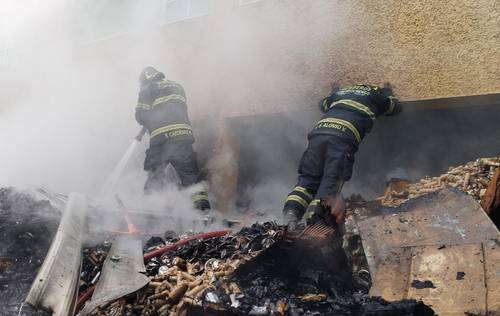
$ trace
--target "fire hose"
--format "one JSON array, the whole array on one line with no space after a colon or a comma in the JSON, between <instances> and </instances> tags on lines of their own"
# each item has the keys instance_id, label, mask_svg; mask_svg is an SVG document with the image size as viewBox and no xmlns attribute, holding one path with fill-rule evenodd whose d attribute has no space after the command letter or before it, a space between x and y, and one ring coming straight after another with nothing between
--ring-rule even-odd
<instances>
[{"instance_id":1,"label":"fire hose","mask_svg":"<svg viewBox=\"0 0 500 316\"><path fill-rule=\"evenodd\" d=\"M221 237L231 232L230 230L224 230L220 231L216 231L194 235L184 239L180 240L175 243L149 252L144 254L144 260L146 261L170 251L174 250L188 243L193 240L200 240L213 238L217 237ZM76 307L77 311L90 299L96 287L96 283L79 295Z\"/></svg>"}]
</instances>

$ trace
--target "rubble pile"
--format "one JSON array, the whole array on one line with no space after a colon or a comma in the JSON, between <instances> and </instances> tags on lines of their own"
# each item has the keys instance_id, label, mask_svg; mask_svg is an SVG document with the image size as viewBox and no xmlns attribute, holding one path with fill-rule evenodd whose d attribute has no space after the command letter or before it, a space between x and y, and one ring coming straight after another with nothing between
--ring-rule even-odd
<instances>
[{"instance_id":1,"label":"rubble pile","mask_svg":"<svg viewBox=\"0 0 500 316\"><path fill-rule=\"evenodd\" d=\"M45 315L45 312L35 312L25 305L20 313L20 307L26 296L36 275L38 269L42 264L57 229L61 214L46 201L38 201L28 194L17 191L11 188L0 188L0 294L1 298L0 315Z\"/></svg>"},{"instance_id":2,"label":"rubble pile","mask_svg":"<svg viewBox=\"0 0 500 316\"><path fill-rule=\"evenodd\" d=\"M269 222L245 227L236 234L202 240L194 240L146 263L147 273L151 280L145 288L114 301L95 310L92 315L99 316L107 315L150 316L185 315L433 315L433 311L422 304L411 300L393 303L389 303L377 298L371 298L351 287L350 273L346 266L342 270L332 263L338 259L338 253L329 249L284 240L284 229L275 223ZM163 245L175 242L176 238L169 236L164 240L156 237L147 243L146 249L151 250Z\"/></svg>"},{"instance_id":3,"label":"rubble pile","mask_svg":"<svg viewBox=\"0 0 500 316\"><path fill-rule=\"evenodd\" d=\"M437 191L447 186L457 188L470 195L480 202L495 172L496 168L500 167L500 156L493 158L484 158L473 161L461 166L455 167L450 167L446 173L436 177L425 177L417 182L405 185L396 189L387 190L384 196L380 198L384 206L396 207L409 200L430 193Z\"/></svg>"},{"instance_id":4,"label":"rubble pile","mask_svg":"<svg viewBox=\"0 0 500 316\"><path fill-rule=\"evenodd\" d=\"M152 279L147 287L138 292L110 304L95 311L94 315L111 315L117 307L123 308L124 314L137 315L171 315L186 309L188 305L193 307L202 305L202 296L208 288L215 288L214 284L231 275L239 265L251 259L272 244L281 237L282 229L273 222L242 229L237 235L218 237L205 240L193 240L182 246L159 257L154 257L146 263L146 273ZM175 238L172 232L168 232L165 239L153 237L146 244L145 251L151 251L160 247L172 244L183 238L188 238L188 233Z\"/></svg>"}]
</instances>

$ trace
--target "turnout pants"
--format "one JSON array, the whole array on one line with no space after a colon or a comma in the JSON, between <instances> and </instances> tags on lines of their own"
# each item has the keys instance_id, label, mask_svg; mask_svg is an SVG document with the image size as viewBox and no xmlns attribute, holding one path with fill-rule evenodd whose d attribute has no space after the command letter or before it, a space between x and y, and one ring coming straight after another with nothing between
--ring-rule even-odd
<instances>
[{"instance_id":1,"label":"turnout pants","mask_svg":"<svg viewBox=\"0 0 500 316\"><path fill-rule=\"evenodd\" d=\"M298 172L298 183L290 193L287 198L284 207L284 211L292 210L301 219L309 205L317 205L321 199L324 199L327 195L340 193L344 182L351 178L354 161L354 155L357 150L357 144L351 140L340 136L328 134L317 134L310 137L308 146L303 155L300 161Z\"/></svg>"},{"instance_id":2,"label":"turnout pants","mask_svg":"<svg viewBox=\"0 0 500 316\"><path fill-rule=\"evenodd\" d=\"M193 149L191 141L168 141L162 144L152 145L146 152L146 156L144 164L144 170L148 172L148 177L144 187L145 194L149 194L163 190L168 181L165 169L169 163L174 167L181 181L182 187L187 187L196 184L199 180L199 170L195 151ZM196 208L201 210L210 209L207 192L203 191L199 191L192 196L193 202Z\"/></svg>"}]
</instances>

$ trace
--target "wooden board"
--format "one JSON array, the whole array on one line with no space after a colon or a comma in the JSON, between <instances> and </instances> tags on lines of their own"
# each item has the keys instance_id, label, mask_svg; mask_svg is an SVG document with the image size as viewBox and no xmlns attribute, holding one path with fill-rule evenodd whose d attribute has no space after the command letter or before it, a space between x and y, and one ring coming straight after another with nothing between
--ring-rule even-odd
<instances>
[{"instance_id":1,"label":"wooden board","mask_svg":"<svg viewBox=\"0 0 500 316\"><path fill-rule=\"evenodd\" d=\"M377 269L377 273L372 274L372 284L369 294L373 296L379 296L391 301L401 300L407 297L408 286L411 264L411 248L400 248L399 250L395 250L388 256L379 262Z\"/></svg>"},{"instance_id":2,"label":"wooden board","mask_svg":"<svg viewBox=\"0 0 500 316\"><path fill-rule=\"evenodd\" d=\"M449 246L442 248L434 246L413 247L411 267L407 297L421 300L432 307L436 313L442 316L463 315L467 312L477 314L486 314L486 292L482 245L478 244L467 245ZM427 281L432 282L433 288L418 288L418 284Z\"/></svg>"},{"instance_id":3,"label":"wooden board","mask_svg":"<svg viewBox=\"0 0 500 316\"><path fill-rule=\"evenodd\" d=\"M485 269L487 296L487 304L488 312L492 315L500 315L500 239L493 239L485 242L483 244L485 263Z\"/></svg>"},{"instance_id":4,"label":"wooden board","mask_svg":"<svg viewBox=\"0 0 500 316\"><path fill-rule=\"evenodd\" d=\"M371 273L375 272L379 261L387 257L387 253L396 248L432 245L454 245L480 243L485 240L500 237L499 232L477 202L469 196L457 190L443 189L443 190L413 200L395 209L388 211L383 215L375 216L360 220L358 227Z\"/></svg>"},{"instance_id":5,"label":"wooden board","mask_svg":"<svg viewBox=\"0 0 500 316\"><path fill-rule=\"evenodd\" d=\"M475 200L456 190L445 189L434 194L419 198L396 209L388 210L382 215L360 218L357 227L361 237L373 283L370 294L383 297L388 300L397 300L405 298L421 299L432 306L439 315L462 315L466 312L485 313L489 308L493 315L500 307L500 253L500 244L491 240L500 240L500 233ZM432 281L436 288L418 289L412 286L412 281ZM464 272L463 278L457 280L457 272Z\"/></svg>"}]
</instances>

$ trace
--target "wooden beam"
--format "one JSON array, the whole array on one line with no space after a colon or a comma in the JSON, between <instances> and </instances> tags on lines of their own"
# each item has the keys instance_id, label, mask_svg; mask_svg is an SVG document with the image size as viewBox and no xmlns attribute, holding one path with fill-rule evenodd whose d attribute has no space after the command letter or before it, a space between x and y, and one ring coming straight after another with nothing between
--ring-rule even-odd
<instances>
[{"instance_id":1,"label":"wooden beam","mask_svg":"<svg viewBox=\"0 0 500 316\"><path fill-rule=\"evenodd\" d=\"M230 125L229 121L221 118L216 124L216 135L213 141L213 150L207 165L209 172L210 191L215 197L214 209L226 214L230 212L234 209L237 197L237 191L239 167L240 146L238 133L236 133Z\"/></svg>"}]
</instances>

